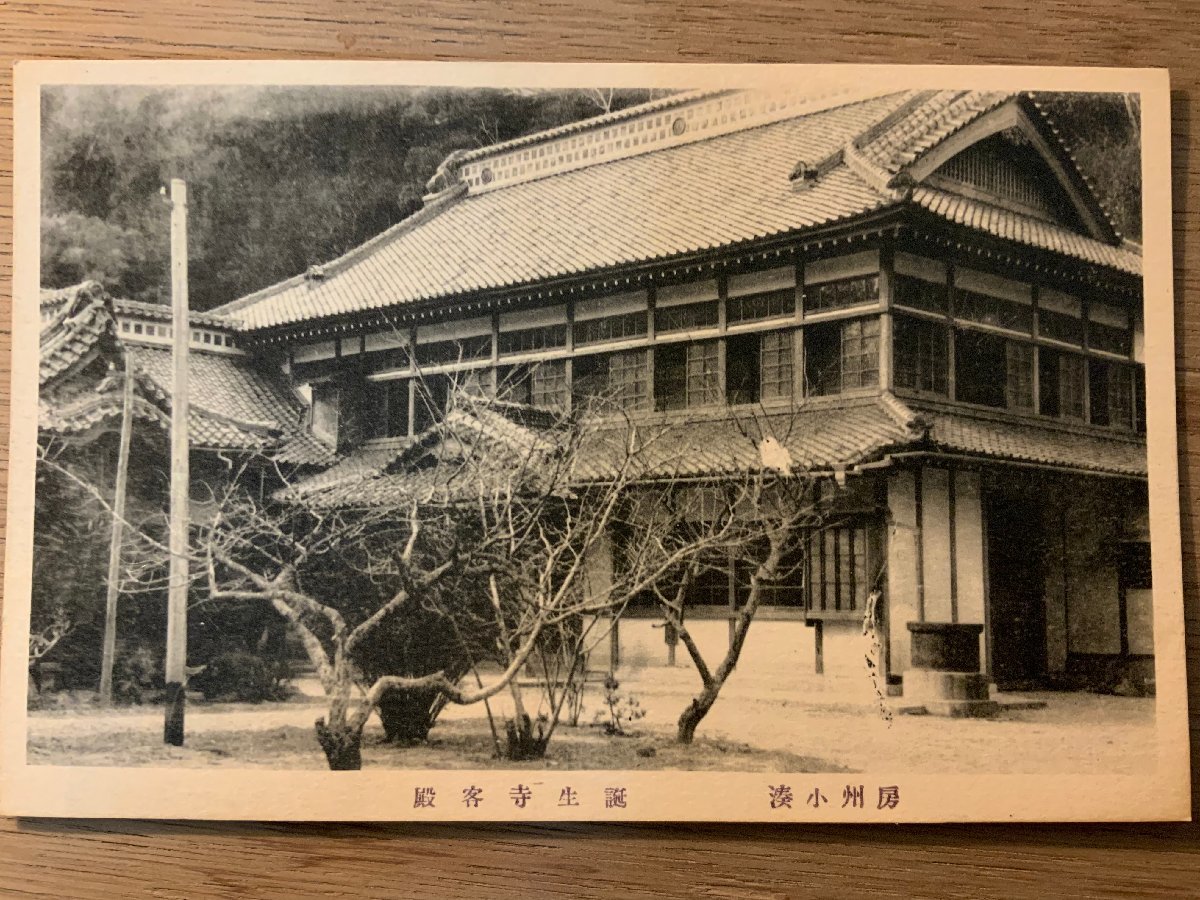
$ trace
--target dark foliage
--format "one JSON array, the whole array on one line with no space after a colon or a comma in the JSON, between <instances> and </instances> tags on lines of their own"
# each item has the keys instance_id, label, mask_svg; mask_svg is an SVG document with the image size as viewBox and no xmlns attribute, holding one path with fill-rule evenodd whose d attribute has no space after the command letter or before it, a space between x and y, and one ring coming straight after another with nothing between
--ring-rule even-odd
<instances>
[{"instance_id":1,"label":"dark foliage","mask_svg":"<svg viewBox=\"0 0 1200 900\"><path fill-rule=\"evenodd\" d=\"M380 88L166 88L48 88L43 95L43 284L56 287L95 277L116 295L152 301L169 296L168 209L158 191L174 176L189 181L190 298L195 309L208 309L332 259L413 213L420 205L424 185L450 151L500 141L597 114L609 100L585 91L525 91ZM648 91L623 91L610 98L613 109L647 100Z\"/></svg>"},{"instance_id":2,"label":"dark foliage","mask_svg":"<svg viewBox=\"0 0 1200 900\"><path fill-rule=\"evenodd\" d=\"M1140 240L1142 229L1141 209L1140 126L1140 104L1136 95L1061 92L1039 94L1038 98L1052 119L1069 151L1075 156L1083 172L1091 178L1094 187L1120 231L1130 238Z\"/></svg>"},{"instance_id":3,"label":"dark foliage","mask_svg":"<svg viewBox=\"0 0 1200 900\"><path fill-rule=\"evenodd\" d=\"M286 683L286 667L277 662L243 650L235 650L220 654L210 661L201 672L190 680L189 686L204 693L206 699L248 702L254 703L286 699L289 692Z\"/></svg>"},{"instance_id":4,"label":"dark foliage","mask_svg":"<svg viewBox=\"0 0 1200 900\"><path fill-rule=\"evenodd\" d=\"M113 697L116 702L127 704L140 704L154 699L162 690L164 686L162 653L147 645L123 646L123 652L119 653L114 665L113 680Z\"/></svg>"}]
</instances>

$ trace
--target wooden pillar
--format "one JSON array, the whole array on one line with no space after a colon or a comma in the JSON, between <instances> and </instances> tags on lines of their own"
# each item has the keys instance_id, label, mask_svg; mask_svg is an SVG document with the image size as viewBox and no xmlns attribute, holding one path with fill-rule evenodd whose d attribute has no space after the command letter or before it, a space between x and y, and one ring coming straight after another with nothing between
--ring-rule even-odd
<instances>
[{"instance_id":1,"label":"wooden pillar","mask_svg":"<svg viewBox=\"0 0 1200 900\"><path fill-rule=\"evenodd\" d=\"M917 617L918 621L924 622L926 618L925 611L924 554L923 521L924 516L923 503L923 468L919 464L914 473L914 495L915 517L914 540L916 580L916 595Z\"/></svg>"},{"instance_id":2,"label":"wooden pillar","mask_svg":"<svg viewBox=\"0 0 1200 900\"><path fill-rule=\"evenodd\" d=\"M813 621L815 657L815 674L824 675L823 645L823 619L817 619Z\"/></svg>"},{"instance_id":3,"label":"wooden pillar","mask_svg":"<svg viewBox=\"0 0 1200 900\"><path fill-rule=\"evenodd\" d=\"M166 689L166 706L163 741L176 746L183 745L186 690L187 611L189 572L189 452L188 419L189 406L188 361L190 330L188 310L187 227L187 194L185 181L171 179L171 252L173 331L173 372L171 409L170 550L165 673Z\"/></svg>"},{"instance_id":4,"label":"wooden pillar","mask_svg":"<svg viewBox=\"0 0 1200 900\"><path fill-rule=\"evenodd\" d=\"M892 242L888 241L880 248L879 298L881 307L879 343L879 379L881 389L891 392L894 388L894 334L892 309L893 303L894 267Z\"/></svg>"},{"instance_id":5,"label":"wooden pillar","mask_svg":"<svg viewBox=\"0 0 1200 900\"><path fill-rule=\"evenodd\" d=\"M125 516L128 464L131 439L133 392L132 363L127 353L124 360L123 405L110 541L106 595L105 623L103 639L99 692L101 705L111 705L112 699L113 675L117 625L117 609L119 588L120 554Z\"/></svg>"}]
</instances>

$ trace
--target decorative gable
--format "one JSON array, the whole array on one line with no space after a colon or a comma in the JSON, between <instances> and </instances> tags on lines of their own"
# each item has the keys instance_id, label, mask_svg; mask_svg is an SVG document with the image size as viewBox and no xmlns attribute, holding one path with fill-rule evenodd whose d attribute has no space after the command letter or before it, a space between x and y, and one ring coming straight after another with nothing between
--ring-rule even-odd
<instances>
[{"instance_id":1,"label":"decorative gable","mask_svg":"<svg viewBox=\"0 0 1200 900\"><path fill-rule=\"evenodd\" d=\"M1013 126L981 140L944 162L927 180L938 187L1085 233L1087 230L1074 204L1041 154L1022 129Z\"/></svg>"},{"instance_id":2,"label":"decorative gable","mask_svg":"<svg viewBox=\"0 0 1200 900\"><path fill-rule=\"evenodd\" d=\"M873 140L883 145L894 165L892 182L923 183L934 189L946 190L949 183L955 193L1022 215L1036 218L1114 247L1122 240L1091 184L1034 100L1027 96L1015 96L989 109L964 115L962 124L945 115L933 116L939 127L931 134L922 134L897 148L890 131Z\"/></svg>"}]
</instances>

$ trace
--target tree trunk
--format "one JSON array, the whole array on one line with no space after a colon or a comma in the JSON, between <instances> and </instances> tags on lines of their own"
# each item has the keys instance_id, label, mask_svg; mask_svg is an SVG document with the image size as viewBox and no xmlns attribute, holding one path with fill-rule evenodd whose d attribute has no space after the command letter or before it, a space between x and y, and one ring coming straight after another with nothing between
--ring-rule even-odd
<instances>
[{"instance_id":1,"label":"tree trunk","mask_svg":"<svg viewBox=\"0 0 1200 900\"><path fill-rule=\"evenodd\" d=\"M537 727L535 733L534 723L528 714L521 712L515 720L509 720L505 722L506 736L506 749L505 758L511 761L522 761L540 759L545 756L548 740L544 723L540 720L536 723Z\"/></svg>"},{"instance_id":2,"label":"tree trunk","mask_svg":"<svg viewBox=\"0 0 1200 900\"><path fill-rule=\"evenodd\" d=\"M693 698L678 719L676 742L683 744L689 744L693 742L696 729L715 703L719 694L721 684L716 684L711 687L704 689L697 697Z\"/></svg>"},{"instance_id":3,"label":"tree trunk","mask_svg":"<svg viewBox=\"0 0 1200 900\"><path fill-rule=\"evenodd\" d=\"M515 679L510 684L510 689L514 702L514 718L506 722L506 760L520 761L544 758L547 743L547 738L543 722L539 720L536 734L534 728L534 722L526 712L520 688Z\"/></svg>"},{"instance_id":4,"label":"tree trunk","mask_svg":"<svg viewBox=\"0 0 1200 900\"><path fill-rule=\"evenodd\" d=\"M377 708L388 741L402 745L426 741L440 707L437 702L440 695L438 689L409 691L391 690L384 693Z\"/></svg>"},{"instance_id":5,"label":"tree trunk","mask_svg":"<svg viewBox=\"0 0 1200 900\"><path fill-rule=\"evenodd\" d=\"M346 771L362 769L361 745L363 729L345 725L329 727L322 716L315 724L318 741L327 758L329 768L334 771Z\"/></svg>"}]
</instances>

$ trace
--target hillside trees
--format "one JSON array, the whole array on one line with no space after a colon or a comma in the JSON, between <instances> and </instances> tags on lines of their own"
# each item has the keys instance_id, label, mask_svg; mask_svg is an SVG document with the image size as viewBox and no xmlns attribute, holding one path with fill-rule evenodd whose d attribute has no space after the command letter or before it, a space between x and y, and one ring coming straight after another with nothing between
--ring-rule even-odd
<instances>
[{"instance_id":1,"label":"hillside trees","mask_svg":"<svg viewBox=\"0 0 1200 900\"><path fill-rule=\"evenodd\" d=\"M48 89L44 92L42 157L43 285L56 288L94 277L115 295L154 302L168 298L167 213L158 191L173 176L189 180L192 308L208 309L337 257L417 210L426 182L450 151L503 140L600 113L595 99L586 91L544 91L352 88L147 88L98 86ZM613 110L647 99L648 91L615 91L607 98Z\"/></svg>"}]
</instances>

